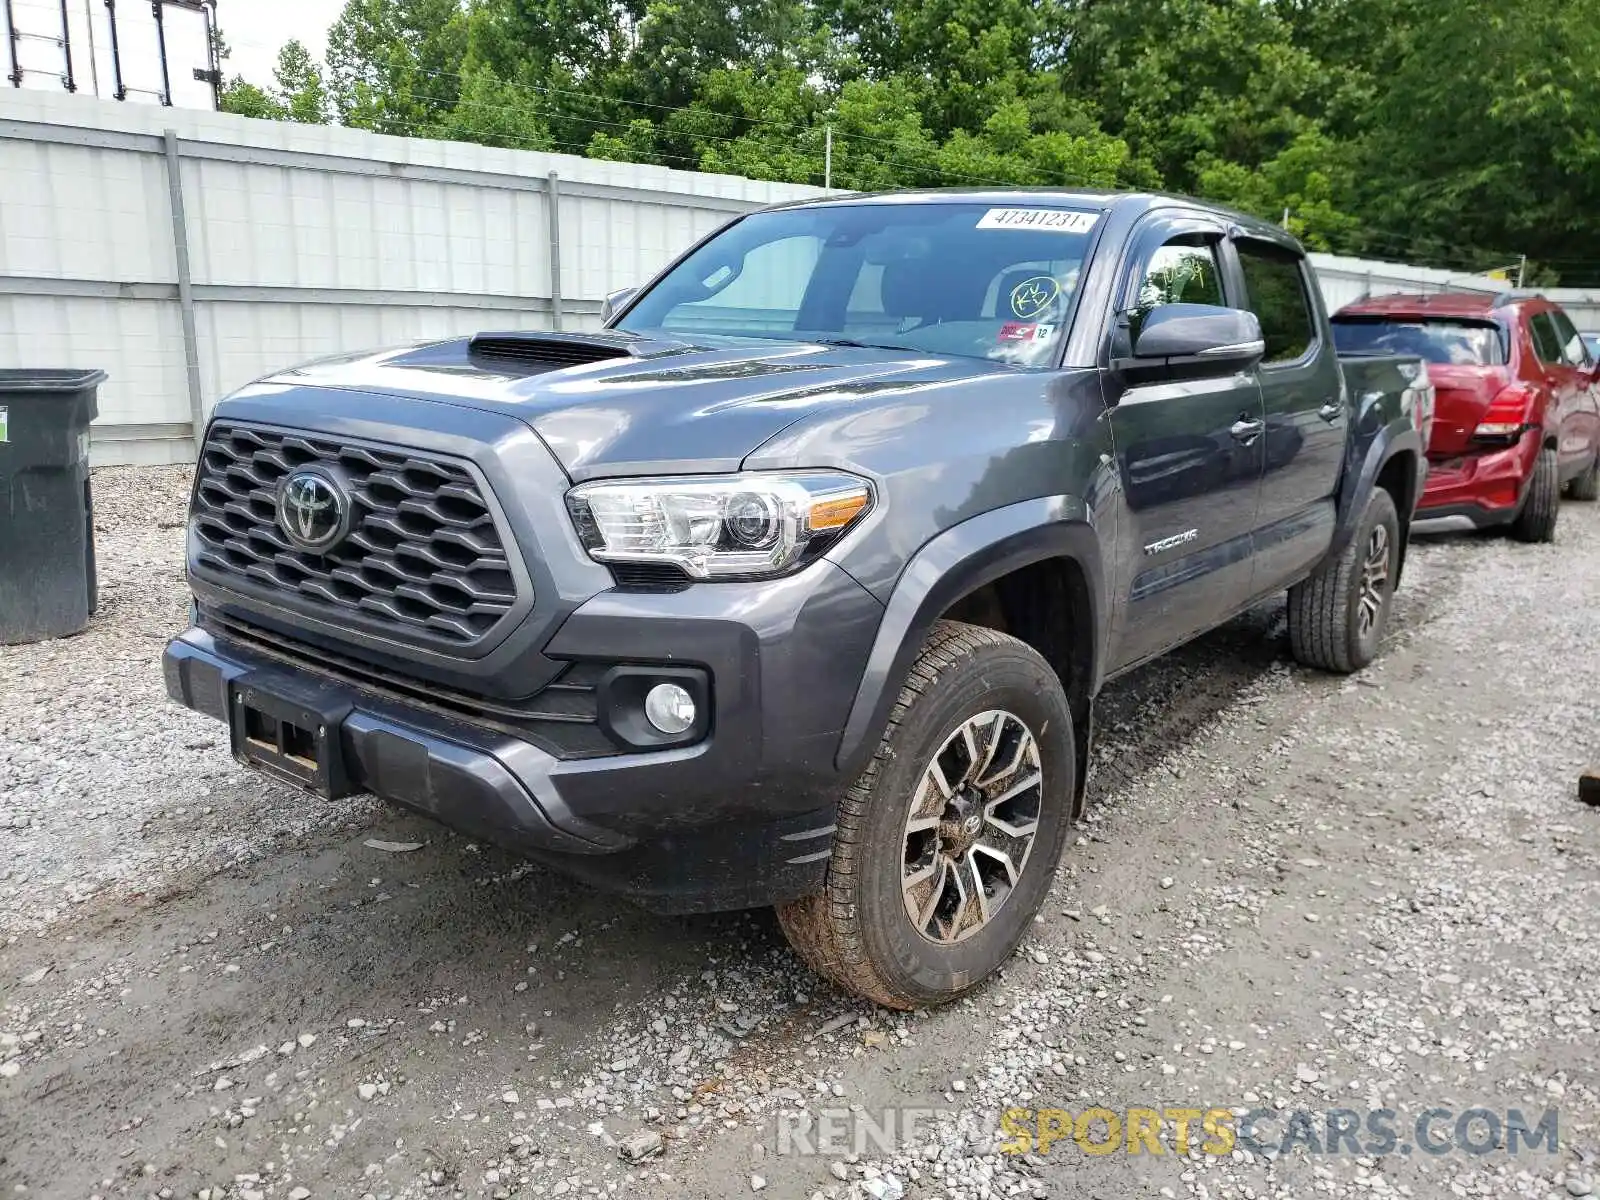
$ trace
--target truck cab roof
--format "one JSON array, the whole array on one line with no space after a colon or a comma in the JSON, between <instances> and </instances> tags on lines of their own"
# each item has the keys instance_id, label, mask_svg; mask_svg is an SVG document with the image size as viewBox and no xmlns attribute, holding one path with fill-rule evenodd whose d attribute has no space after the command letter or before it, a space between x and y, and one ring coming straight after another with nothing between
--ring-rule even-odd
<instances>
[{"instance_id":1,"label":"truck cab roof","mask_svg":"<svg viewBox=\"0 0 1600 1200\"><path fill-rule=\"evenodd\" d=\"M1133 221L1151 211L1187 211L1222 218L1241 235L1275 243L1298 254L1305 250L1289 231L1250 214L1188 196L1160 192L1073 188L935 188L873 193L854 193L789 202L771 208L784 209L852 205L947 203L981 203L1012 207L1047 205L1088 209Z\"/></svg>"}]
</instances>

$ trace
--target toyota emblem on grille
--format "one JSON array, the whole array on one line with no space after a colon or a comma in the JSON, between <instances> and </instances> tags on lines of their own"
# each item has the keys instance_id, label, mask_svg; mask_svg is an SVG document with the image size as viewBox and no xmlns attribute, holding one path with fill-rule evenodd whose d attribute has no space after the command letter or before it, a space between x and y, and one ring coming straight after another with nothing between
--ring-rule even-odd
<instances>
[{"instance_id":1,"label":"toyota emblem on grille","mask_svg":"<svg viewBox=\"0 0 1600 1200\"><path fill-rule=\"evenodd\" d=\"M314 554L326 553L342 540L349 530L350 503L343 489L332 478L318 471L299 470L286 477L278 489L277 522L295 548Z\"/></svg>"}]
</instances>

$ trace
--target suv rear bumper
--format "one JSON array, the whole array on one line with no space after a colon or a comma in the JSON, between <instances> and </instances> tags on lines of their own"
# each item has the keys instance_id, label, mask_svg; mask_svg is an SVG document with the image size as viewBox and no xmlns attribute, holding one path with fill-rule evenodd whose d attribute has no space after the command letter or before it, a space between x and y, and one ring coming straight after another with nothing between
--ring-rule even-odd
<instances>
[{"instance_id":1,"label":"suv rear bumper","mask_svg":"<svg viewBox=\"0 0 1600 1200\"><path fill-rule=\"evenodd\" d=\"M753 907L818 891L831 845L834 804L846 783L833 764L842 731L883 607L845 572L824 561L789 579L767 583L702 585L671 594L602 593L572 612L544 649L552 658L699 667L708 675L712 714L706 738L680 748L562 759L508 732L363 688L358 682L295 665L196 626L169 643L162 661L169 696L192 709L226 722L236 683L290 696L315 688L321 705L346 713L337 734L343 769L352 785L422 813L477 839L493 842L665 912Z\"/></svg>"},{"instance_id":2,"label":"suv rear bumper","mask_svg":"<svg viewBox=\"0 0 1600 1200\"><path fill-rule=\"evenodd\" d=\"M1463 515L1482 527L1513 521L1518 514L1539 453L1541 436L1538 430L1529 430L1516 445L1502 449L1431 462L1424 491L1415 517L1420 520L1430 520Z\"/></svg>"}]
</instances>

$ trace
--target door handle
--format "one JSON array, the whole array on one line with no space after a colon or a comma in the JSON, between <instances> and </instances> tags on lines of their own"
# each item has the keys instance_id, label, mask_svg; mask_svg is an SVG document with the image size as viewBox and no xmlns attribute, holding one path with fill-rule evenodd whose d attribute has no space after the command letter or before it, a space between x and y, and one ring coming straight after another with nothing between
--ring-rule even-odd
<instances>
[{"instance_id":1,"label":"door handle","mask_svg":"<svg viewBox=\"0 0 1600 1200\"><path fill-rule=\"evenodd\" d=\"M1236 440L1248 446L1263 432L1265 426L1263 421L1242 417L1230 427L1230 434Z\"/></svg>"},{"instance_id":2,"label":"door handle","mask_svg":"<svg viewBox=\"0 0 1600 1200\"><path fill-rule=\"evenodd\" d=\"M1318 415L1325 421L1331 424L1339 418L1343 410L1341 406L1333 403L1328 403L1319 408Z\"/></svg>"}]
</instances>

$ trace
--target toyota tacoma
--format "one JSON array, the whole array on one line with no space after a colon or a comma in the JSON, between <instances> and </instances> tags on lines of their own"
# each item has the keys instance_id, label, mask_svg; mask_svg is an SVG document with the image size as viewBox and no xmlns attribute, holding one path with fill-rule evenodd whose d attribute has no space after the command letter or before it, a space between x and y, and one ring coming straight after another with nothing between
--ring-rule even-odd
<instances>
[{"instance_id":1,"label":"toyota tacoma","mask_svg":"<svg viewBox=\"0 0 1600 1200\"><path fill-rule=\"evenodd\" d=\"M186 550L196 619L164 652L166 688L180 703L226 721L237 758L322 797L368 791L667 912L771 905L803 961L839 985L892 1007L941 1003L972 988L1007 960L1042 904L1084 796L1095 697L1104 683L1287 589L1289 647L1299 661L1339 673L1361 669L1381 643L1423 477L1432 385L1418 358L1337 355L1315 279L1298 243L1276 226L1192 201L1156 195L1023 191L837 197L746 214L695 245L638 292L613 296L597 333L504 332L320 361L252 383L216 407L199 457Z\"/></svg>"}]
</instances>

